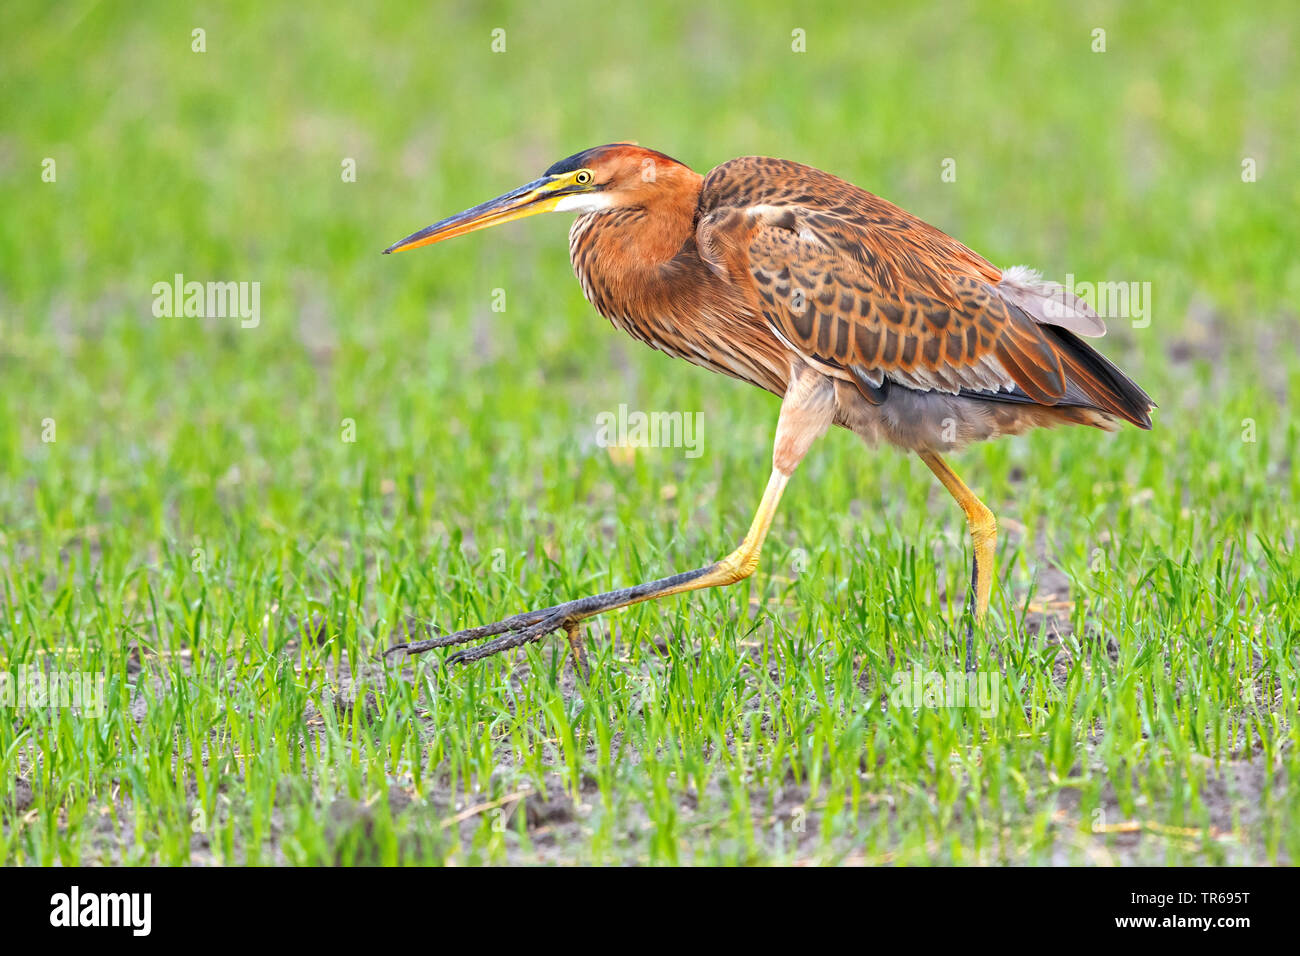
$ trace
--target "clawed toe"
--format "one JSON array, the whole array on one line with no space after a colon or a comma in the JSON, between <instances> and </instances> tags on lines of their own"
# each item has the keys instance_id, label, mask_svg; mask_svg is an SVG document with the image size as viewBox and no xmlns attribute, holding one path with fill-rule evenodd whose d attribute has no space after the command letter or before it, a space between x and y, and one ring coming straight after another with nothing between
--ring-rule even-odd
<instances>
[{"instance_id":1,"label":"clawed toe","mask_svg":"<svg viewBox=\"0 0 1300 956\"><path fill-rule=\"evenodd\" d=\"M489 642L459 651L449 656L445 662L446 666L476 661L531 642L537 641L548 634L565 626L565 619L559 615L553 615L521 628Z\"/></svg>"},{"instance_id":2,"label":"clawed toe","mask_svg":"<svg viewBox=\"0 0 1300 956\"><path fill-rule=\"evenodd\" d=\"M518 632L531 629L531 627L545 620L550 608L542 611L528 612L510 617L494 623L466 629L426 640L396 644L384 652L384 657L390 657L399 653L413 655L437 648L453 646L508 632L512 638ZM494 641L485 646L496 645L502 641ZM517 644L503 645L501 649Z\"/></svg>"},{"instance_id":3,"label":"clawed toe","mask_svg":"<svg viewBox=\"0 0 1300 956\"><path fill-rule=\"evenodd\" d=\"M455 652L446 659L447 665L472 662L538 640L556 630L567 630L575 669L585 679L590 675L579 623L597 615L653 599L736 581L751 573L757 557L759 535L755 528L765 533L773 509L785 482L784 476L774 472L750 533L741 549L728 558L694 570L516 615L491 624L470 628L425 640L394 645L385 652L386 657L402 654L413 655L437 648L466 644L488 638L492 640Z\"/></svg>"},{"instance_id":4,"label":"clawed toe","mask_svg":"<svg viewBox=\"0 0 1300 956\"><path fill-rule=\"evenodd\" d=\"M540 639L552 632L564 628L569 629L572 638L572 630L578 623L567 618L558 608L527 612L490 624L467 629L421 641L400 643L383 652L386 658L399 654L414 655L433 649L469 643L487 637L501 636L473 647L466 648L451 655L444 661L447 666L475 661Z\"/></svg>"}]
</instances>

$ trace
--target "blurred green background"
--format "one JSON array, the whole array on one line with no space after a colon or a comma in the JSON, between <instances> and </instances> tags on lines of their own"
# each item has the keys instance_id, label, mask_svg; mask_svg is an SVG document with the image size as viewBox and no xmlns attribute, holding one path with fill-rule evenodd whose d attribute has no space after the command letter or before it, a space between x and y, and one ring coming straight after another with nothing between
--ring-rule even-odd
<instances>
[{"instance_id":1,"label":"blurred green background","mask_svg":"<svg viewBox=\"0 0 1300 956\"><path fill-rule=\"evenodd\" d=\"M393 239L536 175L552 161L591 144L632 137L703 169L740 154L772 154L815 164L889 197L1003 265L1029 261L1050 276L1152 282L1154 314L1149 330L1116 329L1104 346L1161 404L1164 436L1125 436L1137 456L1199 440L1236 447L1241 417L1257 418L1264 447L1291 434L1277 394L1290 385L1293 332L1300 267L1294 254L1298 130L1293 17L1285 3L1246 14L1212 3L1179 14L1121 3L1044 10L1040 4L838 7L796 13L777 5L703 11L694 5L342 6L312 14L243 5L10 5L3 40L3 218L0 223L4 374L0 437L8 468L5 528L17 535L33 520L31 477L47 510L97 491L120 499L152 535L218 522L212 479L239 462L271 520L289 520L324 474L359 469L357 450L333 441L342 417L355 417L371 456L413 447L427 458L420 479L448 497L444 514L468 507L456 459L498 459L500 441L542 458L619 399L641 408L709 408L721 442L735 418L761 458L774 409L771 399L681 367L623 340L585 306L568 270L563 216L392 259L376 254ZM261 282L263 323L251 332L227 322L152 318L150 287L180 272L193 279ZM174 496L171 529L153 479L193 491ZM838 435L858 474L894 467L875 463ZM1188 339L1192 358L1171 371L1170 349ZM43 419L55 418L62 446L41 443ZM1242 183L1242 158L1256 159L1259 182ZM506 289L508 313L490 312L494 288ZM613 363L629 388L602 389ZM943 159L956 159L957 182L940 181ZM206 53L191 52L193 28L206 30ZM41 182L44 158L56 160L57 183ZM792 53L792 30L805 30L807 53ZM1058 439L1093 454L1096 437ZM1096 27L1106 29L1106 53L1091 52ZM357 182L342 181L343 159L356 160ZM505 29L506 52L492 53L493 29Z\"/></svg>"},{"instance_id":2,"label":"blurred green background","mask_svg":"<svg viewBox=\"0 0 1300 956\"><path fill-rule=\"evenodd\" d=\"M1051 278L1152 283L1150 327L1115 319L1100 346L1160 404L1153 433L1058 431L969 450L955 466L1004 520L999 608L1019 628L1049 566L1072 582L1061 629L1083 631L1083 599L1119 643L1145 620L1172 654L1211 611L1163 604L1182 573L1200 590L1227 564L1251 597L1232 605L1230 631L1279 634L1283 660L1293 660L1292 565L1268 563L1258 537L1287 553L1295 542L1297 429L1289 405L1300 377L1299 72L1294 4L792 4L756 3L426 3L279 8L261 3L6 3L0 37L0 633L10 669L61 652L146 689L136 666L267 712L246 641L274 657L298 646L313 615L326 620L325 650L299 650L298 690L278 689L288 731L337 679L312 664L372 653L407 613L454 627L722 555L743 532L766 477L777 399L654 353L616 332L584 302L567 260L567 216L544 217L392 258L379 250L421 226L538 176L551 162L590 145L631 138L703 170L738 155L769 154L816 165L891 199L1003 266L1029 262ZM965 595L961 515L916 462L837 433L822 441L791 484L753 599L783 594L791 633L851 633L883 655L899 633L935 636ZM674 449L615 456L593 444L595 416L618 408L703 411L704 457L690 462ZM97 761L38 772L11 753L6 779L25 778L44 809L91 808L140 742L125 723ZM667 632L711 646L750 632L742 591L629 612L624 635ZM179 272L189 280L260 281L261 321L153 317L151 287ZM12 831L7 849L28 859L83 858L90 843L52 835ZM139 858L185 858L184 808L177 820L138 830ZM164 741L216 732L172 714L151 731ZM234 673L198 664L206 640L241 662ZM457 679L509 688L506 672L486 668ZM1092 719L1074 713L1063 736L1082 746ZM1271 725L1274 745L1288 738L1293 697ZM1280 829L1258 844L1265 859L1286 853ZM919 842L919 859L962 858ZM1115 576L1097 580L1098 553Z\"/></svg>"}]
</instances>

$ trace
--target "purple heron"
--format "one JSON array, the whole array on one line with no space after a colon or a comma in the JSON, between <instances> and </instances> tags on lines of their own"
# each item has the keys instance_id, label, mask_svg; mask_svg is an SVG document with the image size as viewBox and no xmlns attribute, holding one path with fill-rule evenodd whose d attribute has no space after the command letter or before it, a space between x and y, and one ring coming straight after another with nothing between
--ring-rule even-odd
<instances>
[{"instance_id":1,"label":"purple heron","mask_svg":"<svg viewBox=\"0 0 1300 956\"><path fill-rule=\"evenodd\" d=\"M579 626L585 618L643 601L737 582L753 574L784 488L809 447L834 423L874 445L883 441L917 454L964 510L973 544L966 640L967 667L972 667L974 622L983 620L989 607L996 537L995 517L941 457L973 442L1064 423L1114 430L1122 420L1150 429L1152 402L1142 389L1079 337L1103 335L1104 323L1086 303L1024 266L1001 270L948 235L871 193L818 169L777 158L747 157L726 162L702 176L670 156L626 142L587 149L551 166L540 179L413 233L384 252L415 248L546 211L577 213L570 232L570 258L587 300L615 326L657 350L770 391L782 399L775 433L772 471L747 535L732 553L703 567L638 585L515 615L498 622L392 647L388 653L412 653L494 638L450 656L448 663L474 661L564 629L585 675L587 664Z\"/></svg>"}]
</instances>

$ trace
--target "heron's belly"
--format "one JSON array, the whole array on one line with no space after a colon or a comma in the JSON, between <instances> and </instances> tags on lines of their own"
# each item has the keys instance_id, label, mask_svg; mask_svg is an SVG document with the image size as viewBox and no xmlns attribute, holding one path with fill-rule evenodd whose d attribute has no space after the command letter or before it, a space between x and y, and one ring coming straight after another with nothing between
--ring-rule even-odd
<instances>
[{"instance_id":1,"label":"heron's belly","mask_svg":"<svg viewBox=\"0 0 1300 956\"><path fill-rule=\"evenodd\" d=\"M1012 404L938 392L892 387L883 404L873 405L848 381L836 380L837 424L850 430L872 445L883 442L914 451L951 452L973 442L1020 433L1036 427L1050 427L1066 423L1087 424L1109 429L1114 427L1111 420L1093 410L1028 404Z\"/></svg>"}]
</instances>

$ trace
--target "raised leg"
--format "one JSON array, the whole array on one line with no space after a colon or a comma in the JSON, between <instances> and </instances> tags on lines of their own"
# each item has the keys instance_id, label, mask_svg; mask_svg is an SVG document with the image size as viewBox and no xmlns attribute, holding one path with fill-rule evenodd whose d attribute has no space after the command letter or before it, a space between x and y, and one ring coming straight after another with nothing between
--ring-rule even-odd
<instances>
[{"instance_id":1,"label":"raised leg","mask_svg":"<svg viewBox=\"0 0 1300 956\"><path fill-rule=\"evenodd\" d=\"M486 637L503 636L452 655L446 663L470 662L531 642L562 628L568 632L576 666L586 666L580 635L575 639L579 622L592 616L645 601L701 589L732 584L750 576L758 565L762 548L782 494L791 474L814 440L826 431L834 416L834 390L829 380L811 368L801 367L794 372L782 404L774 445L773 470L748 532L739 547L720 560L700 568L642 584L511 616L501 621L426 640L395 645L386 654L414 654L441 647L463 644Z\"/></svg>"},{"instance_id":2,"label":"raised leg","mask_svg":"<svg viewBox=\"0 0 1300 956\"><path fill-rule=\"evenodd\" d=\"M966 516L973 545L973 560L971 586L968 598L968 610L971 616L967 630L966 657L968 669L974 669L973 634L975 622L982 622L987 613L990 601L993 566L997 532L995 518L991 511L978 499L939 455L933 452L925 451L918 454L962 508Z\"/></svg>"}]
</instances>

